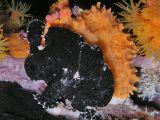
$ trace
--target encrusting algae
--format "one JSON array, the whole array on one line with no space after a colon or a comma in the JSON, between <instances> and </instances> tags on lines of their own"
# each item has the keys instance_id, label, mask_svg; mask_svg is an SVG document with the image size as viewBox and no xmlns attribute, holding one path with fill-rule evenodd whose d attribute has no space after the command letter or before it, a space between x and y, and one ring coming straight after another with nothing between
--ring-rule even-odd
<instances>
[{"instance_id":1,"label":"encrusting algae","mask_svg":"<svg viewBox=\"0 0 160 120\"><path fill-rule=\"evenodd\" d=\"M148 57L153 57L157 60L160 60L160 20L160 1L158 0L140 0L138 3L134 4L133 0L130 0L130 5L124 0L123 1L124 4L120 3L117 4L117 5L124 10L119 14L123 16L123 18L122 22L124 22L126 30L127 29L132 30L134 36L135 34L136 36L136 38L134 40L136 44L139 48L139 53ZM143 7L143 9L141 5L142 3L144 4Z\"/></svg>"},{"instance_id":2,"label":"encrusting algae","mask_svg":"<svg viewBox=\"0 0 160 120\"><path fill-rule=\"evenodd\" d=\"M55 20L55 16L49 15L51 17L48 19L46 19L46 28L44 32L45 33L47 33L49 27L47 26L57 26L66 28L83 36L88 44L93 45L97 45L102 49L105 61L108 66L111 70L113 74L115 82L114 83L114 96L120 98L128 98L129 94L133 94L133 91L137 89L134 85L134 83L138 81L138 79L136 75L135 76L136 69L132 67L131 62L132 59L136 53L137 52L135 44L131 41L127 39L127 35L122 32L123 28L123 25L117 22L112 14L110 9L106 10L105 5L101 10L100 3L97 3L97 5L92 7L90 10L84 10L80 15L75 18L71 18L71 14L67 14L70 16L65 17L66 19L61 18L61 16L59 17ZM122 71L123 68L123 73Z\"/></svg>"},{"instance_id":3,"label":"encrusting algae","mask_svg":"<svg viewBox=\"0 0 160 120\"><path fill-rule=\"evenodd\" d=\"M8 38L5 38L3 34L3 31L2 26L4 25L0 25L0 60L5 58L6 56L7 58L7 53L6 53L8 50L8 40L7 42Z\"/></svg>"}]
</instances>

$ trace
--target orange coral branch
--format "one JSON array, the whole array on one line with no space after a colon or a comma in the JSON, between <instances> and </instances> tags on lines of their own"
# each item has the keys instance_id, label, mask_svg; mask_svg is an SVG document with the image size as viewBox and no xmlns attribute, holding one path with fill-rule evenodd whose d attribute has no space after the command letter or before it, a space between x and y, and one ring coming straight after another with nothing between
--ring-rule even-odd
<instances>
[{"instance_id":1,"label":"orange coral branch","mask_svg":"<svg viewBox=\"0 0 160 120\"><path fill-rule=\"evenodd\" d=\"M52 27L55 26L62 25L67 22L68 22L68 21L72 14L70 8L67 6L69 5L68 0L60 0L56 3L53 3L52 7L50 9L53 9L51 10L52 12L52 13L46 16L46 24L45 29L43 35L43 37L41 41L41 45L44 46L45 46L45 38L44 38L46 34L47 33L49 28L52 26Z\"/></svg>"}]
</instances>

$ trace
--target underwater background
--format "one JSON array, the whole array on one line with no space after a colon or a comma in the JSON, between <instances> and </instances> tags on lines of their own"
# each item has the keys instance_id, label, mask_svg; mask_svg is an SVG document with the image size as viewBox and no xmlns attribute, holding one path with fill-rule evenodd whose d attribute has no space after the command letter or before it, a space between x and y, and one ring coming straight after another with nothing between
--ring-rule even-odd
<instances>
[{"instance_id":1,"label":"underwater background","mask_svg":"<svg viewBox=\"0 0 160 120\"><path fill-rule=\"evenodd\" d=\"M0 120L91 120L130 120L134 119L141 120L160 120L160 64L159 60L160 56L160 30L158 29L160 25L160 19L159 15L160 7L160 2L156 0L68 0L17 0L0 0Z\"/></svg>"}]
</instances>

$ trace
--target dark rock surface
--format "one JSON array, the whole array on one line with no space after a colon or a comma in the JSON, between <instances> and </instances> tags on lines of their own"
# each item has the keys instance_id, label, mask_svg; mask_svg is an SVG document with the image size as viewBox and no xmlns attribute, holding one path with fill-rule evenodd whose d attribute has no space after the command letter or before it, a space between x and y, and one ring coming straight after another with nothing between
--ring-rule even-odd
<instances>
[{"instance_id":1,"label":"dark rock surface","mask_svg":"<svg viewBox=\"0 0 160 120\"><path fill-rule=\"evenodd\" d=\"M65 120L65 118L60 117L58 118L57 116L57 118L48 114L42 109L41 105L39 105L38 106L37 101L34 100L32 94L34 94L23 90L19 85L13 83L5 82L0 82L0 120Z\"/></svg>"},{"instance_id":2,"label":"dark rock surface","mask_svg":"<svg viewBox=\"0 0 160 120\"><path fill-rule=\"evenodd\" d=\"M34 80L41 79L45 80L48 85L43 95L37 96L39 100L42 104L46 101L46 107L55 106L57 101L67 99L71 101L73 108L80 110L83 110L87 106L105 106L109 102L112 97L113 91L113 79L111 71L108 69L104 63L102 53L100 49L96 47L91 47L85 44L83 38L76 34L66 29L62 28L50 28L48 33L46 39L47 44L45 49L41 51L37 50L34 42L32 41L37 39L38 33L33 31L34 30L28 32L29 41L31 41L31 49L34 48L32 53L33 55L27 58L25 66L27 74ZM34 27L37 25L34 20L33 25L31 22L30 27ZM42 26L37 26L40 30ZM41 36L41 32L39 32L39 36Z\"/></svg>"}]
</instances>

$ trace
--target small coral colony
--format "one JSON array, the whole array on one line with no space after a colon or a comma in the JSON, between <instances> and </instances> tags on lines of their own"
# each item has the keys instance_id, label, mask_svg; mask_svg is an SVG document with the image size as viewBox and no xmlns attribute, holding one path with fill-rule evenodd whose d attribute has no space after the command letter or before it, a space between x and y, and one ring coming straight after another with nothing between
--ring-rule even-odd
<instances>
[{"instance_id":1,"label":"small coral colony","mask_svg":"<svg viewBox=\"0 0 160 120\"><path fill-rule=\"evenodd\" d=\"M85 10L78 7L73 8L73 9L69 7L69 0L58 0L58 2L52 4L49 9L50 9L48 14L44 20L45 26L41 41L40 50L45 48L46 42L45 37L50 27L63 27L84 37L85 42L89 45L95 45L102 49L104 60L108 67L112 72L114 79L114 97L117 98L126 99L136 91L139 97L145 99L151 100L159 96L160 92L160 28L160 0L139 0L137 3L133 0L122 0L119 4L119 2L114 4L119 7L121 11L117 17L112 14L112 8L108 9L99 2L95 5L92 6L89 10ZM28 24L28 21L33 19L31 15L27 13L31 6L18 0L12 0L9 2L1 0L0 1L0 57L1 61L5 61L6 56L10 56L17 59L21 58L25 58L30 55L30 44L27 39L26 34L22 28ZM137 67L141 67L140 74L141 75L137 75Z\"/></svg>"}]
</instances>

